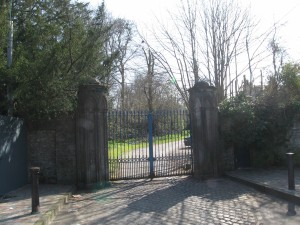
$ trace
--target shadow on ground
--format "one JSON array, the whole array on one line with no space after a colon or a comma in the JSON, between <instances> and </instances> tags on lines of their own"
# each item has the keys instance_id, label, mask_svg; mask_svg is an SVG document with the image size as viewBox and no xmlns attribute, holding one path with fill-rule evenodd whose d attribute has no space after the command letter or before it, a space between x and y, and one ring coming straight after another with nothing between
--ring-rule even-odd
<instances>
[{"instance_id":1,"label":"shadow on ground","mask_svg":"<svg viewBox=\"0 0 300 225\"><path fill-rule=\"evenodd\" d=\"M113 183L112 187L95 192L89 193L77 193L79 197L72 199L68 206L64 210L56 219L53 224L159 224L223 224L227 222L239 223L258 224L262 222L280 221L279 225L288 218L289 224L300 224L300 218L294 216L297 222L291 222L292 214L297 213L298 208L281 200L264 195L249 187L222 178L202 181L189 177L162 178L153 180L121 181ZM290 215L287 214L289 208Z\"/></svg>"}]
</instances>

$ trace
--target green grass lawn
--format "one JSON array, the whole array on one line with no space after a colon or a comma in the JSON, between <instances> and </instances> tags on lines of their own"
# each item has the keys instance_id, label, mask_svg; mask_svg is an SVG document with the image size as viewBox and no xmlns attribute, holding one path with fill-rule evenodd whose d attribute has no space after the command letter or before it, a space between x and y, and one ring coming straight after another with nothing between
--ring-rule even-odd
<instances>
[{"instance_id":1,"label":"green grass lawn","mask_svg":"<svg viewBox=\"0 0 300 225\"><path fill-rule=\"evenodd\" d=\"M116 159L121 156L121 155L136 149L145 148L149 146L148 141L149 140L138 141L134 139L129 139L124 141L120 141L110 140L108 144L108 148L109 152L108 153L109 159ZM189 136L189 132L187 131L182 134L171 134L162 136L154 137L153 140L153 144L161 144L178 141L183 141L184 138Z\"/></svg>"}]
</instances>

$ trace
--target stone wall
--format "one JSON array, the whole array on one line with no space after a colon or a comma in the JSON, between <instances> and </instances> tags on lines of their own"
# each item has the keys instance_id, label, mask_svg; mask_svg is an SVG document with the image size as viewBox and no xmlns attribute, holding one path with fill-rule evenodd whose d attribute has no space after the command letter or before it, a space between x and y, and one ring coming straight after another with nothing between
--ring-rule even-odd
<instances>
[{"instance_id":1,"label":"stone wall","mask_svg":"<svg viewBox=\"0 0 300 225\"><path fill-rule=\"evenodd\" d=\"M75 120L70 120L68 121L63 121L63 123L59 123L56 128L56 161L57 175L58 183L76 183L76 137Z\"/></svg>"},{"instance_id":2,"label":"stone wall","mask_svg":"<svg viewBox=\"0 0 300 225\"><path fill-rule=\"evenodd\" d=\"M29 166L40 167L40 183L46 183L75 184L79 187L86 188L92 188L97 186L106 185L108 178L108 149L107 126L107 116L106 87L99 85L97 82L93 81L79 87L78 98L78 107L76 111L76 118L69 117L60 120L42 121L28 124L28 144Z\"/></svg>"},{"instance_id":3,"label":"stone wall","mask_svg":"<svg viewBox=\"0 0 300 225\"><path fill-rule=\"evenodd\" d=\"M235 160L234 151L234 147L230 147L228 148L223 150L222 153L222 165L221 167L223 171L230 171L235 169L235 165L234 160Z\"/></svg>"},{"instance_id":4,"label":"stone wall","mask_svg":"<svg viewBox=\"0 0 300 225\"><path fill-rule=\"evenodd\" d=\"M28 135L28 144L29 166L38 166L41 168L40 177L40 183L51 183L72 184L76 184L76 138L75 119L71 118L67 118L62 120L48 121L43 121L33 124L29 124Z\"/></svg>"}]
</instances>

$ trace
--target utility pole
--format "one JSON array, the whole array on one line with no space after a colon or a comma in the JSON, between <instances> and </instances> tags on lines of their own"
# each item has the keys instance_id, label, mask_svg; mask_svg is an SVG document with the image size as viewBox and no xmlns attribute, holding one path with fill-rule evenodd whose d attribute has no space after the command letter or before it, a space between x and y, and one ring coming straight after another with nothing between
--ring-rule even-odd
<instances>
[{"instance_id":1,"label":"utility pole","mask_svg":"<svg viewBox=\"0 0 300 225\"><path fill-rule=\"evenodd\" d=\"M10 0L9 11L9 29L8 38L7 57L7 63L8 69L11 67L12 63L13 45L13 29L12 10L12 0ZM13 114L13 108L12 89L12 81L10 77L8 78L7 87L7 95L8 109L8 113L7 111L8 116L12 116Z\"/></svg>"}]
</instances>

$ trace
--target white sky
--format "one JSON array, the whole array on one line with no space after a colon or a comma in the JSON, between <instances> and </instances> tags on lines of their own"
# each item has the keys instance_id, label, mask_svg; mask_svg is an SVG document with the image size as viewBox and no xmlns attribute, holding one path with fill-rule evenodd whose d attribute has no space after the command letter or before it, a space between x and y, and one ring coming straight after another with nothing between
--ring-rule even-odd
<instances>
[{"instance_id":1,"label":"white sky","mask_svg":"<svg viewBox=\"0 0 300 225\"><path fill-rule=\"evenodd\" d=\"M291 60L300 62L300 29L299 25L300 21L300 0L239 0L247 6L251 5L251 13L258 19L260 19L262 27L266 29L270 28L277 21L285 25L278 30L278 36L280 39L280 43L287 51ZM155 16L162 18L167 9L170 11L175 10L180 0L105 0L105 3L108 10L114 17L119 17L132 20L137 24L140 29L142 25L150 27L156 22ZM101 4L102 0L82 0L90 3L93 8Z\"/></svg>"}]
</instances>

